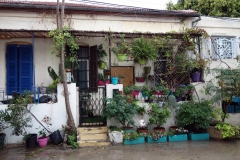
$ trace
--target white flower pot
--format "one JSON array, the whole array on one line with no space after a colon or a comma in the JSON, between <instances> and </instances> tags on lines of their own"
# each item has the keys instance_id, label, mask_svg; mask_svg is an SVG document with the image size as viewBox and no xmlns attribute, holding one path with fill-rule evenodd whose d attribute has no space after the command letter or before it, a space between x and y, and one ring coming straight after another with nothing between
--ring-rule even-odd
<instances>
[{"instance_id":1,"label":"white flower pot","mask_svg":"<svg viewBox=\"0 0 240 160\"><path fill-rule=\"evenodd\" d=\"M118 131L111 131L110 133L109 131L109 136L110 142L115 143L115 144L118 143L122 143L123 141L123 133Z\"/></svg>"}]
</instances>

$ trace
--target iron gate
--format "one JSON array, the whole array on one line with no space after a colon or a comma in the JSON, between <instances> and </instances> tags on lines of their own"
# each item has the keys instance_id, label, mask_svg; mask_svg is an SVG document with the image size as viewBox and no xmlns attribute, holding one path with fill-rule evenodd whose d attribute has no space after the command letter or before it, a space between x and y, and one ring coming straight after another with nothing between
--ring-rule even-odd
<instances>
[{"instance_id":1,"label":"iron gate","mask_svg":"<svg viewBox=\"0 0 240 160\"><path fill-rule=\"evenodd\" d=\"M106 96L106 91L105 87L98 87L96 93L96 88L80 88L79 91L79 115L80 115L79 119L79 123L80 127L87 126L105 126L106 124L106 120L101 117L101 113L103 109L104 106L105 108L105 102L104 100Z\"/></svg>"}]
</instances>

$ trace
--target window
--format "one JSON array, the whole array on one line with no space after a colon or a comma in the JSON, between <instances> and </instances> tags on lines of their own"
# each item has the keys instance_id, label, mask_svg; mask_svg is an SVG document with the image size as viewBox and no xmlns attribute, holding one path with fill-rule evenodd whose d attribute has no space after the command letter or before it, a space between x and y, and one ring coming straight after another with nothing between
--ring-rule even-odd
<instances>
[{"instance_id":1,"label":"window","mask_svg":"<svg viewBox=\"0 0 240 160\"><path fill-rule=\"evenodd\" d=\"M78 65L76 64L74 64L73 69L73 73L74 79L76 82L76 84L80 89L85 88L89 88L93 91L97 92L97 80L98 68L96 46L90 47L80 46L77 54L78 58Z\"/></svg>"},{"instance_id":2,"label":"window","mask_svg":"<svg viewBox=\"0 0 240 160\"><path fill-rule=\"evenodd\" d=\"M6 64L7 74L6 78L7 94L11 95L13 91L19 92L23 94L24 90L28 90L32 91L33 85L33 54L32 45L24 45L10 44L12 45L7 45L6 60Z\"/></svg>"},{"instance_id":3,"label":"window","mask_svg":"<svg viewBox=\"0 0 240 160\"><path fill-rule=\"evenodd\" d=\"M220 58L225 59L233 59L237 56L236 55L235 39L237 39L234 37L212 37L212 45L211 50L212 54L212 58L219 59L219 57L220 55Z\"/></svg>"}]
</instances>

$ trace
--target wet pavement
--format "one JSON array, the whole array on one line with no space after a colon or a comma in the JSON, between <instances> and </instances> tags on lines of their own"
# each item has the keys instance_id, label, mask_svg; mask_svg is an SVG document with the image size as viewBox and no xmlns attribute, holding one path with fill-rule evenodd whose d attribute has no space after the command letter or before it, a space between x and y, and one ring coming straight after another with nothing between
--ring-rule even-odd
<instances>
[{"instance_id":1,"label":"wet pavement","mask_svg":"<svg viewBox=\"0 0 240 160\"><path fill-rule=\"evenodd\" d=\"M151 144L127 145L125 146L121 145L102 147L88 147L77 149L67 149L60 146L48 146L44 148L26 149L24 146L15 148L9 148L0 150L0 160L22 160L26 159L33 160L159 160L223 160L240 160L240 140L222 141L217 141L212 140L208 141L198 141L176 142L171 142Z\"/></svg>"}]
</instances>

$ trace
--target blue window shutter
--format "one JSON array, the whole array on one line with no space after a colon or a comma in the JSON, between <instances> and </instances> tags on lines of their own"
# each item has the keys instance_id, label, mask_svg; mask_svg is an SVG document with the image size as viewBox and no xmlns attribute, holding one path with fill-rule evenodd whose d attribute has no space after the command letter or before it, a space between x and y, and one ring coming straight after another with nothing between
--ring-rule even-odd
<instances>
[{"instance_id":1,"label":"blue window shutter","mask_svg":"<svg viewBox=\"0 0 240 160\"><path fill-rule=\"evenodd\" d=\"M10 95L12 94L12 91L18 91L18 62L17 49L17 45L13 44L14 45L7 45L6 60L7 77L6 79L7 83L7 94Z\"/></svg>"},{"instance_id":2,"label":"blue window shutter","mask_svg":"<svg viewBox=\"0 0 240 160\"><path fill-rule=\"evenodd\" d=\"M22 94L25 90L33 91L33 52L32 45L21 45L20 48L20 56L19 67L20 65L19 72L19 90Z\"/></svg>"}]
</instances>

